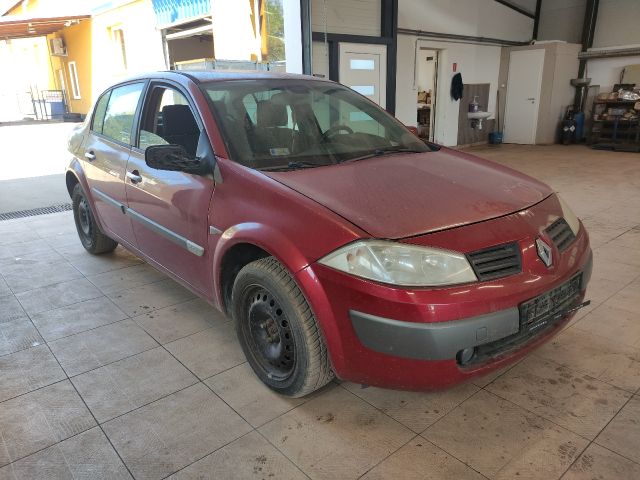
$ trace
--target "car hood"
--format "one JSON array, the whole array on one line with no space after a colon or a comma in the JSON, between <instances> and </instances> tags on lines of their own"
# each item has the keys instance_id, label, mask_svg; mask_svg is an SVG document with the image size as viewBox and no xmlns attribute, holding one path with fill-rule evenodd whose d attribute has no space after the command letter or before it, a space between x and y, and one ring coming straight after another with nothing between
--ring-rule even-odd
<instances>
[{"instance_id":1,"label":"car hood","mask_svg":"<svg viewBox=\"0 0 640 480\"><path fill-rule=\"evenodd\" d=\"M500 165L463 153L443 148L433 152L389 155L335 165L281 172L265 172L268 176L323 205L376 238L399 239L478 222L506 215L530 207L553 193L548 186L532 178Z\"/></svg>"}]
</instances>

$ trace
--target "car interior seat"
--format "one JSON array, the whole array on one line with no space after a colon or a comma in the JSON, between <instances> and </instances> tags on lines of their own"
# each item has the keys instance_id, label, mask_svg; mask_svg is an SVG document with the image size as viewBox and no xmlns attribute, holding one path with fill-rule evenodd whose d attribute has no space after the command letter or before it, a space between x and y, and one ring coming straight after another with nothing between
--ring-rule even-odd
<instances>
[{"instance_id":1,"label":"car interior seat","mask_svg":"<svg viewBox=\"0 0 640 480\"><path fill-rule=\"evenodd\" d=\"M162 108L163 137L168 143L182 145L190 155L195 157L200 134L200 130L188 105L176 104L178 105L167 105Z\"/></svg>"}]
</instances>

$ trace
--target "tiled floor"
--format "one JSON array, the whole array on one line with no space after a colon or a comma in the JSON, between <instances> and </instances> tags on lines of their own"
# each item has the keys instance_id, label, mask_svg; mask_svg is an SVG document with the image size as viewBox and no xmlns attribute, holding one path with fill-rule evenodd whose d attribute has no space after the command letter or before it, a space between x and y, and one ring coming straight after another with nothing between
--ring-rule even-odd
<instances>
[{"instance_id":1,"label":"tiled floor","mask_svg":"<svg viewBox=\"0 0 640 480\"><path fill-rule=\"evenodd\" d=\"M522 147L474 148L477 154L498 160L542 179L562 193L588 226L595 251L595 268L589 296L593 301L560 336L510 369L443 392L423 393L396 392L336 382L307 399L280 398L259 384L243 359L229 320L121 248L111 255L91 257L79 245L70 213L0 222L0 480L75 478L207 478L296 479L300 478L433 479L601 479L640 478L640 156L593 151L582 147Z\"/></svg>"}]
</instances>

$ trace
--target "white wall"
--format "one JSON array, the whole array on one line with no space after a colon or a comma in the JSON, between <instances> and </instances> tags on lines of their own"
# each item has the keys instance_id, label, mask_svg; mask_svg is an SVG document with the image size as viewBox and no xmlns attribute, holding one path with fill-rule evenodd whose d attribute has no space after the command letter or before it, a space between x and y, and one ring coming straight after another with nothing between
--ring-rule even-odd
<instances>
[{"instance_id":1,"label":"white wall","mask_svg":"<svg viewBox=\"0 0 640 480\"><path fill-rule=\"evenodd\" d=\"M531 39L533 24L532 19L492 0L399 0L399 7L398 18L399 28L403 28L435 32L497 38L506 40L527 41Z\"/></svg>"},{"instance_id":2,"label":"white wall","mask_svg":"<svg viewBox=\"0 0 640 480\"><path fill-rule=\"evenodd\" d=\"M620 78L623 68L628 65L636 64L640 64L640 56L630 56L628 57L593 59L588 61L586 75L592 79L592 85L600 85L600 92L611 91L614 85L620 82Z\"/></svg>"},{"instance_id":3,"label":"white wall","mask_svg":"<svg viewBox=\"0 0 640 480\"><path fill-rule=\"evenodd\" d=\"M586 0L543 0L541 6L540 18L538 34L538 40L563 40L572 43L581 43L582 29L584 16L586 5Z\"/></svg>"},{"instance_id":4,"label":"white wall","mask_svg":"<svg viewBox=\"0 0 640 480\"><path fill-rule=\"evenodd\" d=\"M637 24L640 18L640 0L600 0L594 38L593 49L639 46L640 42L640 29ZM586 0L543 0L542 4L539 31L539 40L562 40L579 43L581 39ZM608 91L619 81L621 72L625 65L640 64L640 56L630 57L592 59L587 62L587 76L592 78L592 85L600 85L600 91Z\"/></svg>"},{"instance_id":5,"label":"white wall","mask_svg":"<svg viewBox=\"0 0 640 480\"><path fill-rule=\"evenodd\" d=\"M375 36L380 36L381 16L381 0L312 0L311 5L311 22L313 31L324 32L326 27L328 33L338 33Z\"/></svg>"},{"instance_id":6,"label":"white wall","mask_svg":"<svg viewBox=\"0 0 640 480\"><path fill-rule=\"evenodd\" d=\"M462 74L463 83L490 83L490 87L488 111L495 112L495 104L499 70L501 46L488 46L420 40L413 36L399 35L398 40L398 64L396 82L396 117L407 125L416 125L416 109L418 86L415 76L415 64L417 43L422 47L426 47L440 51L438 82L436 104L436 119L434 135L435 142L454 147L457 143L458 129L459 101L454 101L450 95L451 78L454 74L452 67L453 63L457 63L457 71Z\"/></svg>"},{"instance_id":7,"label":"white wall","mask_svg":"<svg viewBox=\"0 0 640 480\"><path fill-rule=\"evenodd\" d=\"M416 67L417 46L439 50L438 80L436 104L436 115L434 137L436 142L449 146L457 145L458 129L459 101L454 101L450 95L451 78L456 73L461 72L464 84L490 83L488 111L495 112L495 106L500 64L501 47L420 39L414 35L398 35L398 52L396 86L396 116L407 125L416 125L416 108L418 87ZM527 41L531 39L533 24L532 19L492 0L399 0L399 28L472 36L488 37L516 41ZM524 8L535 9L535 1L522 0L518 3ZM457 72L453 72L453 63L457 63Z\"/></svg>"}]
</instances>

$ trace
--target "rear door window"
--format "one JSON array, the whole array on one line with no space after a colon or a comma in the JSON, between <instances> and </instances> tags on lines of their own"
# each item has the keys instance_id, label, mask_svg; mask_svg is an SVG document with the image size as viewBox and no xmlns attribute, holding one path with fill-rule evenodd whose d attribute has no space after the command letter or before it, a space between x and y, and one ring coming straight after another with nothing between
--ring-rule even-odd
<instances>
[{"instance_id":1,"label":"rear door window","mask_svg":"<svg viewBox=\"0 0 640 480\"><path fill-rule=\"evenodd\" d=\"M131 138L135 114L144 85L144 83L134 83L115 88L112 90L107 106L102 129L102 134L116 141L127 145L131 145Z\"/></svg>"},{"instance_id":2,"label":"rear door window","mask_svg":"<svg viewBox=\"0 0 640 480\"><path fill-rule=\"evenodd\" d=\"M111 92L112 91L108 91L99 99L96 105L93 117L91 129L92 130L98 133L103 133L103 128L104 120Z\"/></svg>"}]
</instances>

